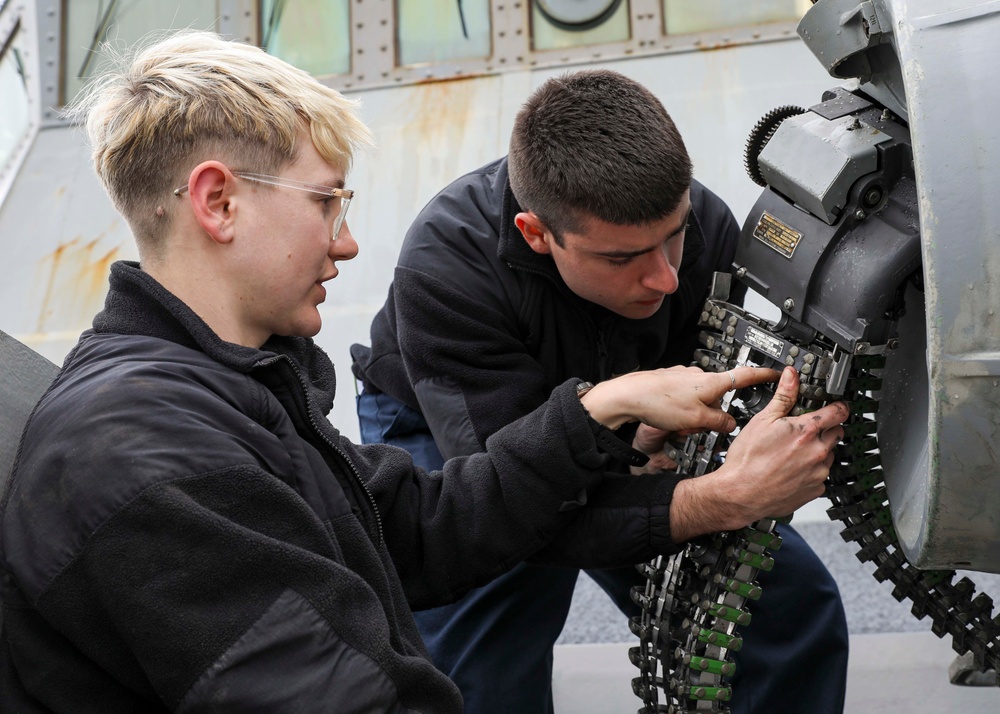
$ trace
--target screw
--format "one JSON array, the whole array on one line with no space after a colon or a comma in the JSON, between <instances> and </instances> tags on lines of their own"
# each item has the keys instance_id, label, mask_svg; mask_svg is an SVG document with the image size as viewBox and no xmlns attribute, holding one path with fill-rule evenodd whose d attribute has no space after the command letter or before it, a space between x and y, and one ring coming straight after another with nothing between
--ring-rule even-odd
<instances>
[{"instance_id":1,"label":"screw","mask_svg":"<svg viewBox=\"0 0 1000 714\"><path fill-rule=\"evenodd\" d=\"M787 311L792 311L795 307L795 303L792 298L788 298L783 302L783 308Z\"/></svg>"},{"instance_id":2,"label":"screw","mask_svg":"<svg viewBox=\"0 0 1000 714\"><path fill-rule=\"evenodd\" d=\"M741 278L742 278L747 274L747 270L745 267L741 267L737 269L736 273L736 277Z\"/></svg>"},{"instance_id":3,"label":"screw","mask_svg":"<svg viewBox=\"0 0 1000 714\"><path fill-rule=\"evenodd\" d=\"M863 209L859 208L854 214L854 216L858 221L865 219L867 214Z\"/></svg>"},{"instance_id":4,"label":"screw","mask_svg":"<svg viewBox=\"0 0 1000 714\"><path fill-rule=\"evenodd\" d=\"M869 207L873 207L881 201L883 194L882 189L876 186L868 190L865 195L864 200L865 205Z\"/></svg>"}]
</instances>

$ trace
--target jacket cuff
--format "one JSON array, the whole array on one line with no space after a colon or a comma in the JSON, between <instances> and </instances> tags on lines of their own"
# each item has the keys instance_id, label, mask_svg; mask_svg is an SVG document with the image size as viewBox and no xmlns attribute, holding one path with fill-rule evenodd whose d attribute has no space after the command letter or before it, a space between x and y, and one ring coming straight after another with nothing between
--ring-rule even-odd
<instances>
[{"instance_id":1,"label":"jacket cuff","mask_svg":"<svg viewBox=\"0 0 1000 714\"><path fill-rule=\"evenodd\" d=\"M643 467L649 462L649 456L635 449L627 442L618 437L615 431L594 419L584 407L584 411L587 412L587 420L595 439L599 450L626 464L631 467ZM581 381L576 386L576 394L579 399L594 386L591 382Z\"/></svg>"}]
</instances>

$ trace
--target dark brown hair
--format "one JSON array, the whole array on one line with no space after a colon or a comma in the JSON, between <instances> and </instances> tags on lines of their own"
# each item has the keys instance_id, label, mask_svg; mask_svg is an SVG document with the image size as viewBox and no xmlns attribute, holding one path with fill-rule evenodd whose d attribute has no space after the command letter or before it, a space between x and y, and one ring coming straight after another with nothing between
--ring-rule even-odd
<instances>
[{"instance_id":1,"label":"dark brown hair","mask_svg":"<svg viewBox=\"0 0 1000 714\"><path fill-rule=\"evenodd\" d=\"M645 87L618 73L607 70L587 70L550 79L532 93L516 117L510 143L509 166L511 188L521 208L535 212L561 244L563 231L582 232L582 220L588 215L617 225L639 225L661 220L675 210L692 180L692 165L679 132L659 100Z\"/></svg>"}]
</instances>

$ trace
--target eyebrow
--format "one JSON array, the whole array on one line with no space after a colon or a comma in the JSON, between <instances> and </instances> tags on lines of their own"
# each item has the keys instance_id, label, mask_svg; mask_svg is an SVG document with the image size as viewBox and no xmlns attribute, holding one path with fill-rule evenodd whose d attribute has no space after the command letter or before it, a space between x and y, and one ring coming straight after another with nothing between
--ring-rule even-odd
<instances>
[{"instance_id":1,"label":"eyebrow","mask_svg":"<svg viewBox=\"0 0 1000 714\"><path fill-rule=\"evenodd\" d=\"M345 185L345 181L342 179L327 179L329 180L324 180L317 183L315 185L333 189L333 188L337 188L342 189Z\"/></svg>"},{"instance_id":2,"label":"eyebrow","mask_svg":"<svg viewBox=\"0 0 1000 714\"><path fill-rule=\"evenodd\" d=\"M632 258L647 254L659 247L659 244L645 249L634 251L621 251L595 252L594 255L605 258L614 259L621 259ZM685 231L688 226L692 211L690 206L683 222L680 225L680 227L666 237L663 242L667 242Z\"/></svg>"}]
</instances>

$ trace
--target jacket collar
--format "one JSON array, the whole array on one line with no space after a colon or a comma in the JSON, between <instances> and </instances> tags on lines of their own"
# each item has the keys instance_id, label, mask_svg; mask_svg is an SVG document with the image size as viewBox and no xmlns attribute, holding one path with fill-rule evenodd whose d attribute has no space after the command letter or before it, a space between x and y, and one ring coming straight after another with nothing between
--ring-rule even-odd
<instances>
[{"instance_id":1,"label":"jacket collar","mask_svg":"<svg viewBox=\"0 0 1000 714\"><path fill-rule=\"evenodd\" d=\"M196 314L183 302L147 273L136 262L120 261L111 265L110 286L104 309L94 318L93 332L146 336L166 340L202 352L223 365L241 373L249 373L283 358L292 360L316 390L310 390L324 414L331 410L336 383L334 366L327 355L309 338L295 337L272 337L259 349L224 341Z\"/></svg>"},{"instance_id":2,"label":"jacket collar","mask_svg":"<svg viewBox=\"0 0 1000 714\"><path fill-rule=\"evenodd\" d=\"M506 157L499 164L497 175L497 183L503 190L497 255L502 262L514 268L520 268L543 276L559 284L564 285L553 260L549 256L536 253L529 246L515 224L515 216L523 210L512 193L509 182L508 161Z\"/></svg>"}]
</instances>

